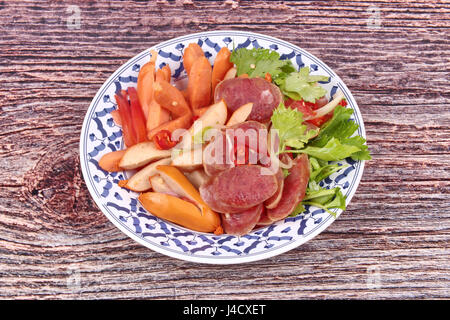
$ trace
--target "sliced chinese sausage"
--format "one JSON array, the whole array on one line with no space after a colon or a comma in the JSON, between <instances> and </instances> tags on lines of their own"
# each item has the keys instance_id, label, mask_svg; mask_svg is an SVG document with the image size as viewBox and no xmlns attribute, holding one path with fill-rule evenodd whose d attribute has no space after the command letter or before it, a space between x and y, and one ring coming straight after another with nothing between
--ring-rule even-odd
<instances>
[{"instance_id":1,"label":"sliced chinese sausage","mask_svg":"<svg viewBox=\"0 0 450 320\"><path fill-rule=\"evenodd\" d=\"M278 183L278 188L274 195L272 196L264 202L264 206L265 205L267 209L272 209L276 207L281 200L283 192L284 186L284 175L281 169L280 167L276 175Z\"/></svg>"},{"instance_id":2,"label":"sliced chinese sausage","mask_svg":"<svg viewBox=\"0 0 450 320\"><path fill-rule=\"evenodd\" d=\"M246 121L241 123L234 125L226 129L226 134L231 137L235 145L244 143L250 148L256 151L262 155L267 155L267 138L268 134L267 127L263 124L259 122L255 121Z\"/></svg>"},{"instance_id":3,"label":"sliced chinese sausage","mask_svg":"<svg viewBox=\"0 0 450 320\"><path fill-rule=\"evenodd\" d=\"M210 206L212 210L223 213L237 213L255 206L263 202L274 194L279 186L275 175L267 175L261 174L263 166L255 165L242 165L225 170L214 176L208 181L200 187L200 194L203 200Z\"/></svg>"},{"instance_id":4,"label":"sliced chinese sausage","mask_svg":"<svg viewBox=\"0 0 450 320\"><path fill-rule=\"evenodd\" d=\"M228 169L234 167L234 157L232 141L227 138L225 134L221 134L216 136L214 140L209 143L205 148L203 152L203 167L206 174L210 176L216 175L220 172Z\"/></svg>"},{"instance_id":5,"label":"sliced chinese sausage","mask_svg":"<svg viewBox=\"0 0 450 320\"><path fill-rule=\"evenodd\" d=\"M214 96L216 102L224 99L229 109L234 112L238 108L247 103L253 103L252 110L247 120L255 120L261 122L265 122L270 120L274 109L278 107L283 98L281 91L277 86L261 78L234 78L232 79L224 80L217 85Z\"/></svg>"},{"instance_id":6,"label":"sliced chinese sausage","mask_svg":"<svg viewBox=\"0 0 450 320\"><path fill-rule=\"evenodd\" d=\"M274 221L267 216L267 208L264 207L264 208L258 221L255 227L261 227L269 225L273 223Z\"/></svg>"},{"instance_id":7,"label":"sliced chinese sausage","mask_svg":"<svg viewBox=\"0 0 450 320\"><path fill-rule=\"evenodd\" d=\"M206 173L211 176L216 175L220 172L235 166L236 164L240 165L245 164L258 164L267 165L267 129L265 125L255 121L246 121L222 130L220 135L215 135L213 140L205 147L203 154L203 166Z\"/></svg>"},{"instance_id":8,"label":"sliced chinese sausage","mask_svg":"<svg viewBox=\"0 0 450 320\"><path fill-rule=\"evenodd\" d=\"M259 220L264 208L265 207L261 204L240 212L231 214L227 213L222 213L222 226L225 232L225 233L233 235L243 235L248 233L255 227Z\"/></svg>"},{"instance_id":9,"label":"sliced chinese sausage","mask_svg":"<svg viewBox=\"0 0 450 320\"><path fill-rule=\"evenodd\" d=\"M309 179L309 164L308 155L302 154L293 160L293 165L289 170L289 175L284 180L284 185L281 199L275 208L267 210L267 215L269 219L276 221L284 218L291 214L297 205L303 200Z\"/></svg>"}]
</instances>

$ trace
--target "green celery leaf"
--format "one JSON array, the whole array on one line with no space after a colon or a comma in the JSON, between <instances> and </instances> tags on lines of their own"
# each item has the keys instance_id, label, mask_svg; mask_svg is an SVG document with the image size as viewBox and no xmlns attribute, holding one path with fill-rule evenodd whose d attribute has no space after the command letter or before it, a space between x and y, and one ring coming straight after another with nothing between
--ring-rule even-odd
<instances>
[{"instance_id":1,"label":"green celery leaf","mask_svg":"<svg viewBox=\"0 0 450 320\"><path fill-rule=\"evenodd\" d=\"M346 168L350 166L347 164L343 165L335 164L329 164L315 170L311 172L310 179L315 181L318 182L328 177L334 173L338 171Z\"/></svg>"},{"instance_id":2,"label":"green celery leaf","mask_svg":"<svg viewBox=\"0 0 450 320\"><path fill-rule=\"evenodd\" d=\"M371 160L370 151L369 153L368 146L364 144L366 140L360 136L355 136L345 139L343 139L342 142L347 145L352 145L357 147L361 150L351 155L352 160Z\"/></svg>"},{"instance_id":3,"label":"green celery leaf","mask_svg":"<svg viewBox=\"0 0 450 320\"><path fill-rule=\"evenodd\" d=\"M328 161L337 161L342 160L361 150L361 149L355 146L342 144L339 140L333 137L328 142L325 146L321 147L307 146L306 148L299 150L289 150L289 152L298 153L304 153L314 157L320 159Z\"/></svg>"},{"instance_id":4,"label":"green celery leaf","mask_svg":"<svg viewBox=\"0 0 450 320\"><path fill-rule=\"evenodd\" d=\"M308 67L303 67L297 72L293 72L283 78L277 79L275 81L285 95L295 100L299 100L302 99L309 102L314 102L318 99L322 97L326 94L326 90L321 87L316 85L317 81L326 81L330 78L326 76L314 75L310 75L309 72L310 72Z\"/></svg>"},{"instance_id":5,"label":"green celery leaf","mask_svg":"<svg viewBox=\"0 0 450 320\"><path fill-rule=\"evenodd\" d=\"M308 133L305 134L306 129L306 125L302 125L303 119L303 114L296 109L292 109L287 107L281 102L280 105L274 111L271 118L272 126L273 129L278 130L278 134L280 139L280 147L281 153L287 145L294 147L303 147L304 143L308 142Z\"/></svg>"},{"instance_id":6,"label":"green celery leaf","mask_svg":"<svg viewBox=\"0 0 450 320\"><path fill-rule=\"evenodd\" d=\"M314 190L308 189L305 197L302 202L303 205L308 205L315 206L322 209L326 211L335 217L337 217L335 213L328 209L337 208L345 210L346 206L345 201L345 197L341 191L338 187L331 189L327 189L318 187L320 189Z\"/></svg>"},{"instance_id":7,"label":"green celery leaf","mask_svg":"<svg viewBox=\"0 0 450 320\"><path fill-rule=\"evenodd\" d=\"M370 160L371 158L367 145L365 145L366 140L359 136L352 136L358 128L358 124L356 122L349 120L354 110L338 105L334 111L332 119L323 125L317 137L312 140L308 143L307 147L324 147L330 143L334 139L338 140L342 146L347 146L349 151L353 147L359 149L348 155L355 160ZM338 158L333 160L339 160Z\"/></svg>"},{"instance_id":8,"label":"green celery leaf","mask_svg":"<svg viewBox=\"0 0 450 320\"><path fill-rule=\"evenodd\" d=\"M233 50L229 60L237 66L237 75L248 74L250 78L257 77L265 77L266 73L270 73L273 79L278 77L285 73L291 72L295 70L290 60L280 60L280 56L277 52L268 49L258 48L249 49L243 48Z\"/></svg>"},{"instance_id":9,"label":"green celery leaf","mask_svg":"<svg viewBox=\"0 0 450 320\"><path fill-rule=\"evenodd\" d=\"M294 217L304 212L305 210L305 208L303 204L301 203L300 202L289 216L292 217Z\"/></svg>"},{"instance_id":10,"label":"green celery leaf","mask_svg":"<svg viewBox=\"0 0 450 320\"><path fill-rule=\"evenodd\" d=\"M323 146L333 137L339 139L344 139L350 137L358 128L358 124L353 121L349 120L353 113L352 109L343 107L339 105L335 108L332 118L326 123L322 126L318 136L312 141L310 145L319 147Z\"/></svg>"}]
</instances>

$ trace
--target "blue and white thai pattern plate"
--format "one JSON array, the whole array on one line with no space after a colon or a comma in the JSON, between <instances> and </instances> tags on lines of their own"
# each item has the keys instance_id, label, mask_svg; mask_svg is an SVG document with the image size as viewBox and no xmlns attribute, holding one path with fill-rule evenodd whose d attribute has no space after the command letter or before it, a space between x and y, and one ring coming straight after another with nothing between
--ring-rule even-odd
<instances>
[{"instance_id":1,"label":"blue and white thai pattern plate","mask_svg":"<svg viewBox=\"0 0 450 320\"><path fill-rule=\"evenodd\" d=\"M86 184L97 205L110 221L131 238L148 248L168 256L194 262L216 264L228 264L248 262L269 258L297 247L316 236L325 229L336 219L322 209L307 206L306 212L295 217L289 217L272 225L256 230L244 236L216 235L192 231L156 217L144 209L137 199L138 194L118 186L118 181L129 177L132 173L126 172L109 173L102 170L97 163L103 154L124 148L120 127L114 124L110 112L116 108L114 94L120 90L136 86L139 69L150 59L150 49L158 51L157 68L167 63L172 71L172 78L178 81L186 80L187 76L183 68L182 53L189 43L198 43L212 64L219 49L225 46L229 48L250 48L261 47L276 50L283 59L290 59L297 68L308 66L313 74L330 76L330 82L321 84L328 92L328 99L338 90L342 90L350 108L354 110L352 120L359 124L358 134L365 138L364 126L361 115L355 100L343 81L322 61L306 51L292 44L273 37L255 33L234 31L214 31L193 34L166 41L140 53L121 66L102 86L91 103L84 120L81 133L80 152L81 167ZM348 167L332 175L320 183L327 188L341 187L348 205L357 188L363 172L364 162L348 159L342 164L347 163ZM333 209L337 218L343 210Z\"/></svg>"}]
</instances>

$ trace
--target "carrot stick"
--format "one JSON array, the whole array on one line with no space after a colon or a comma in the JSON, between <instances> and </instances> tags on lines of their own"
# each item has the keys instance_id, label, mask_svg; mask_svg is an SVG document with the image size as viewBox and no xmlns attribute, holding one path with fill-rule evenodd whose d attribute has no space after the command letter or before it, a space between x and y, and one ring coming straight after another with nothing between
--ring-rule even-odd
<instances>
[{"instance_id":1,"label":"carrot stick","mask_svg":"<svg viewBox=\"0 0 450 320\"><path fill-rule=\"evenodd\" d=\"M130 106L126 97L126 92L122 90L121 94L119 95L116 94L115 97L117 103L120 116L122 123L122 133L124 142L127 147L132 146L137 143L137 139L135 135L134 130L132 126L131 113Z\"/></svg>"},{"instance_id":2,"label":"carrot stick","mask_svg":"<svg viewBox=\"0 0 450 320\"><path fill-rule=\"evenodd\" d=\"M122 158L126 150L118 150L120 151L115 151L104 154L98 163L101 168L105 171L109 172L113 172L122 171L122 170L119 166L120 161Z\"/></svg>"},{"instance_id":3,"label":"carrot stick","mask_svg":"<svg viewBox=\"0 0 450 320\"><path fill-rule=\"evenodd\" d=\"M131 116L132 120L133 128L135 132L138 143L142 142L147 141L147 136L146 123L144 115L138 99L138 94L135 88L131 87L127 90L129 91L131 110Z\"/></svg>"},{"instance_id":4,"label":"carrot stick","mask_svg":"<svg viewBox=\"0 0 450 320\"><path fill-rule=\"evenodd\" d=\"M111 110L111 115L115 124L119 126L122 126L122 123L119 111L117 110L113 110L112 112Z\"/></svg>"},{"instance_id":5,"label":"carrot stick","mask_svg":"<svg viewBox=\"0 0 450 320\"><path fill-rule=\"evenodd\" d=\"M213 68L212 73L212 92L214 93L215 88L220 81L224 79L225 75L229 69L233 67L234 64L230 62L230 58L231 54L230 50L226 47L223 47L218 53L215 59Z\"/></svg>"},{"instance_id":6,"label":"carrot stick","mask_svg":"<svg viewBox=\"0 0 450 320\"><path fill-rule=\"evenodd\" d=\"M206 57L199 57L193 64L189 75L188 86L188 92L191 108L195 110L199 108L208 106L211 101L211 83L212 69L210 63Z\"/></svg>"},{"instance_id":7,"label":"carrot stick","mask_svg":"<svg viewBox=\"0 0 450 320\"><path fill-rule=\"evenodd\" d=\"M180 116L185 114L190 111L189 106L180 90L175 87L166 81L158 81L154 83L154 97L156 102L162 107L170 111L173 115Z\"/></svg>"},{"instance_id":8,"label":"carrot stick","mask_svg":"<svg viewBox=\"0 0 450 320\"><path fill-rule=\"evenodd\" d=\"M196 43L190 43L186 48L183 55L183 66L189 76L190 72L190 71L194 61L203 56L204 58L204 53L200 46Z\"/></svg>"}]
</instances>

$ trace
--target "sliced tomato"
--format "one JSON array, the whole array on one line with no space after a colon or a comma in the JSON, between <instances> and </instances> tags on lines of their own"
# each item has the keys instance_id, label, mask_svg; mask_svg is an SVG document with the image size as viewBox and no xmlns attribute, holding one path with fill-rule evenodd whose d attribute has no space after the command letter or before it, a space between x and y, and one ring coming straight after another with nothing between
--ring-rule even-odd
<instances>
[{"instance_id":1,"label":"sliced tomato","mask_svg":"<svg viewBox=\"0 0 450 320\"><path fill-rule=\"evenodd\" d=\"M168 130L161 130L161 131L154 135L153 140L157 148L161 150L167 150L173 148L177 143L177 141L172 141L171 138L171 132Z\"/></svg>"},{"instance_id":2,"label":"sliced tomato","mask_svg":"<svg viewBox=\"0 0 450 320\"><path fill-rule=\"evenodd\" d=\"M307 122L314 125L318 127L320 127L326 122L333 117L333 112L331 112L321 117L305 121Z\"/></svg>"},{"instance_id":3,"label":"sliced tomato","mask_svg":"<svg viewBox=\"0 0 450 320\"><path fill-rule=\"evenodd\" d=\"M285 101L285 105L290 107L293 109L295 108L303 113L304 117L311 117L315 116L315 112L313 111L313 107L316 105L313 103L307 102L303 100L294 100L289 98L289 99Z\"/></svg>"},{"instance_id":4,"label":"sliced tomato","mask_svg":"<svg viewBox=\"0 0 450 320\"><path fill-rule=\"evenodd\" d=\"M329 120L333 117L333 115L334 111L331 111L331 112L321 117L314 119L305 121L312 124L318 127L320 127ZM316 102L315 107L312 109L316 110L322 107L328 103L328 101L325 96L315 101ZM344 98L339 104L344 107L348 106L347 105L347 102Z\"/></svg>"}]
</instances>

